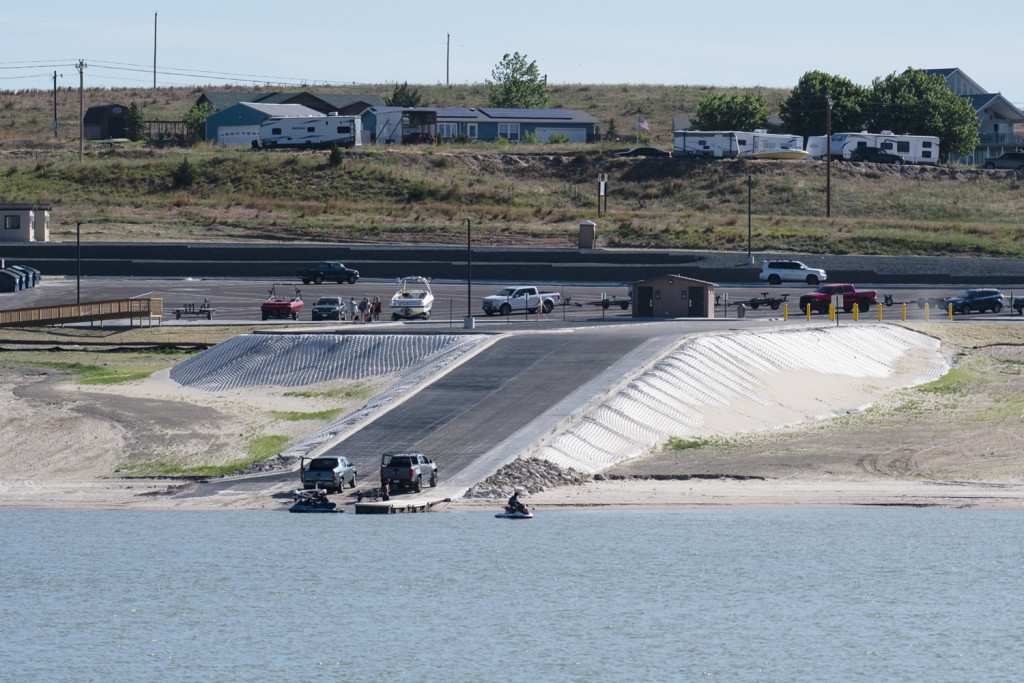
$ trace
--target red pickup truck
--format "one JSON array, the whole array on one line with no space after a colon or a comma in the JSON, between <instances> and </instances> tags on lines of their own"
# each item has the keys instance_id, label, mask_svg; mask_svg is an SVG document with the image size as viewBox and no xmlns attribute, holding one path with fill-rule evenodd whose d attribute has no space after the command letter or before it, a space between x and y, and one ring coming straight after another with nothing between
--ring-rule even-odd
<instances>
[{"instance_id":1,"label":"red pickup truck","mask_svg":"<svg viewBox=\"0 0 1024 683\"><path fill-rule=\"evenodd\" d=\"M875 290L865 291L857 291L852 284L831 284L819 286L815 291L800 296L799 309L805 313L809 310L827 314L834 295L842 295L842 307L844 311L851 312L856 305L861 313L868 311L873 304L877 304L876 294Z\"/></svg>"}]
</instances>

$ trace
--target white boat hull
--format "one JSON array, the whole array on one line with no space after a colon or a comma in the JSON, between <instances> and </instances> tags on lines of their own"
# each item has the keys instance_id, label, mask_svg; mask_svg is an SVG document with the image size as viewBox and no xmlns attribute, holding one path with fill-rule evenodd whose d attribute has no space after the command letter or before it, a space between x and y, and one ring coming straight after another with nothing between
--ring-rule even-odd
<instances>
[{"instance_id":1,"label":"white boat hull","mask_svg":"<svg viewBox=\"0 0 1024 683\"><path fill-rule=\"evenodd\" d=\"M425 320L429 318L434 299L428 279L418 276L411 276L400 279L398 288L391 300L390 305L393 320L421 318Z\"/></svg>"}]
</instances>

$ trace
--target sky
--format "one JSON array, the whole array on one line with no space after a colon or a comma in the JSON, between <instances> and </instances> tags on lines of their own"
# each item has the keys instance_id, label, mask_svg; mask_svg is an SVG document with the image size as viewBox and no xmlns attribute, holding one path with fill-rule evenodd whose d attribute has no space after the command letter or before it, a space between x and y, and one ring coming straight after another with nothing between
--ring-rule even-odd
<instances>
[{"instance_id":1,"label":"sky","mask_svg":"<svg viewBox=\"0 0 1024 683\"><path fill-rule=\"evenodd\" d=\"M953 0L834 3L805 0L706 2L667 2L625 3L525 0L512 3L432 3L393 0L377 3L319 2L306 3L178 0L152 3L103 0L93 3L52 0L45 2L8 2L0 12L4 38L0 43L0 90L51 89L55 70L59 87L78 87L77 61L85 60L85 87L152 87L156 14L156 86L253 85L312 89L319 84L385 83L460 84L484 82L505 53L519 52L535 63L551 84L629 83L792 88L806 71L819 70L863 84L906 68L960 68L988 92L999 92L1024 109L1024 86L1012 15L1007 17Z\"/></svg>"}]
</instances>

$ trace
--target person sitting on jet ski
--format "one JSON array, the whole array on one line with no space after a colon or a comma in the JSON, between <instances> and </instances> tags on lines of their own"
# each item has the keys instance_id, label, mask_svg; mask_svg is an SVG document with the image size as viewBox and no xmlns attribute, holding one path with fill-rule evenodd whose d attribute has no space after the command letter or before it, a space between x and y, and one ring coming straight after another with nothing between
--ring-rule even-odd
<instances>
[{"instance_id":1,"label":"person sitting on jet ski","mask_svg":"<svg viewBox=\"0 0 1024 683\"><path fill-rule=\"evenodd\" d=\"M515 490L512 496L509 498L507 508L511 512L516 512L522 510L522 504L519 500L518 495L518 490Z\"/></svg>"}]
</instances>

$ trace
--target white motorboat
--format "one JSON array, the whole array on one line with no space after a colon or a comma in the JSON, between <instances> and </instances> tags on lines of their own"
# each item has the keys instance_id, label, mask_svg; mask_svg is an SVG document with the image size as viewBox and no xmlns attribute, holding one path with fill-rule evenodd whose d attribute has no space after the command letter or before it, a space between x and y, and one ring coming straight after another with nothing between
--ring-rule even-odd
<instances>
[{"instance_id":1,"label":"white motorboat","mask_svg":"<svg viewBox=\"0 0 1024 683\"><path fill-rule=\"evenodd\" d=\"M392 311L392 320L412 319L416 318L429 319L434 297L431 290L429 278L418 276L407 276L398 280L398 287L390 302L390 307Z\"/></svg>"},{"instance_id":2,"label":"white motorboat","mask_svg":"<svg viewBox=\"0 0 1024 683\"><path fill-rule=\"evenodd\" d=\"M803 149L791 147L783 147L779 148L766 148L752 154L753 159L796 160L802 160L808 158L809 154Z\"/></svg>"}]
</instances>

